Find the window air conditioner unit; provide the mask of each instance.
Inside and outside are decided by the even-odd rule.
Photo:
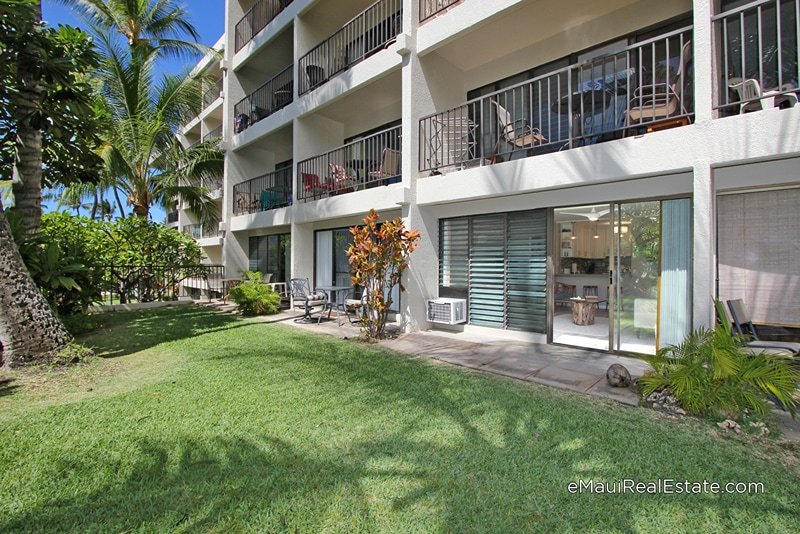
[[[466,299],[440,298],[435,299],[431,299],[427,301],[427,318],[429,322],[435,323],[452,325],[467,322],[467,306]]]

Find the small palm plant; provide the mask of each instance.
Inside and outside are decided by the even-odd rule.
[[[717,326],[714,330],[702,329],[693,332],[679,345],[671,345],[659,350],[655,356],[645,358],[654,369],[642,377],[639,384],[645,398],[654,392],[669,389],[686,411],[696,415],[719,414],[736,419],[745,408],[764,416],[769,410],[768,398],[775,399],[794,415],[798,401],[797,397],[800,375],[793,359],[766,353],[754,355],[745,349],[742,342],[723,326]]]

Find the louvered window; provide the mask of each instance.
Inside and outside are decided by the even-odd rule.
[[[546,210],[534,210],[507,214],[493,214],[440,220],[440,255],[439,274],[440,296],[469,298],[469,324],[544,333],[546,328],[546,282],[547,235]]]

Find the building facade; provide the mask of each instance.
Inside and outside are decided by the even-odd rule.
[[[427,302],[440,296],[467,300],[466,330],[614,351],[648,353],[683,338],[691,329],[713,324],[713,298],[744,298],[757,322],[800,326],[800,223],[800,108],[797,104],[800,0],[562,0],[227,0],[223,59],[199,66],[222,79],[222,92],[181,133],[189,144],[217,131],[226,150],[226,170],[219,197],[221,225],[207,234],[183,211],[177,224],[196,233],[210,260],[224,264],[228,273],[252,268],[270,274],[272,282],[307,277],[313,285],[349,284],[346,231],[374,207],[384,218],[401,217],[422,236],[396,306],[398,321],[409,330],[428,329]],[[589,297],[587,305],[574,304],[576,297]]]

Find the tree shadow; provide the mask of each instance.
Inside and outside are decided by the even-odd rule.
[[[0,377],[0,397],[5,396],[11,395],[21,387],[17,384],[14,384],[15,379],[9,378]]]
[[[147,349],[159,344],[193,337],[204,334],[242,327],[248,324],[238,317],[200,306],[183,306],[179,307],[168,307],[142,311],[106,313],[102,316],[96,329],[77,338],[79,342],[93,349],[98,356],[105,358],[120,357]]]

